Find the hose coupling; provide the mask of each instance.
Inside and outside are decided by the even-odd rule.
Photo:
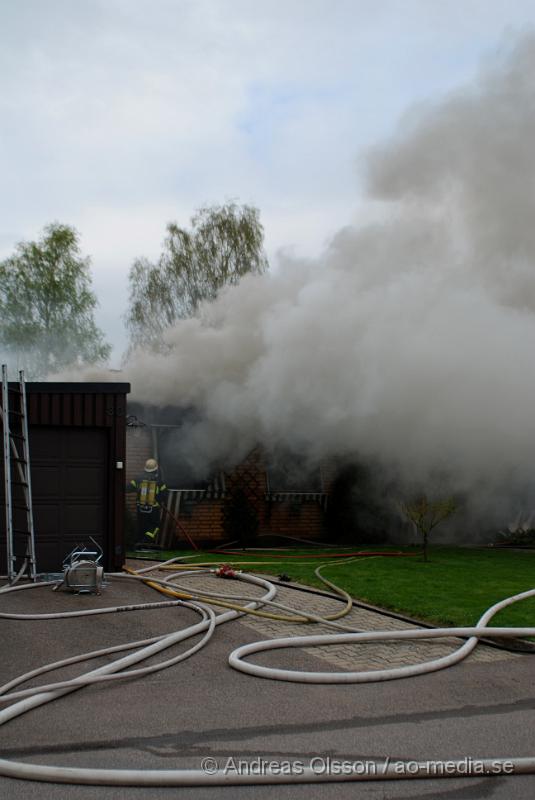
[[[221,566],[214,570],[214,574],[222,578],[231,579],[237,577],[238,571],[234,569],[228,564],[222,564]]]

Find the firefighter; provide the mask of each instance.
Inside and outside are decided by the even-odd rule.
[[[160,528],[161,505],[165,497],[167,488],[165,484],[160,482],[161,478],[158,462],[154,458],[150,458],[146,461],[143,473],[128,485],[127,491],[136,492],[138,536],[140,542],[146,542],[147,536],[153,543],[157,538]]]

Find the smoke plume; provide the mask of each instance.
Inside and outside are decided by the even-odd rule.
[[[277,271],[263,276],[249,276],[202,308],[198,317],[180,322],[165,336],[171,352],[163,357],[137,352],[126,369],[135,401],[196,409],[198,417],[180,436],[181,453],[200,469],[220,459],[238,459],[257,442],[301,452],[313,460],[337,455],[372,461],[418,482],[440,475],[456,490],[500,487],[504,495],[525,490],[532,484],[535,438],[535,36],[518,41],[513,51],[498,56],[473,85],[408,112],[392,139],[374,148],[365,158],[368,198],[375,222],[343,227],[317,260],[301,261],[281,256]]]

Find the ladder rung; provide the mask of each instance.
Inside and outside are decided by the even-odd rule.
[[[27,414],[26,391],[23,370],[19,371],[19,382],[9,385],[7,367],[4,363],[2,367],[1,405],[2,409],[4,479],[5,488],[4,497],[0,498],[0,505],[6,506],[6,539],[8,558],[8,572],[11,579],[16,579],[16,573],[26,572],[30,578],[35,579],[36,575],[35,545],[33,524],[32,501],[30,494],[30,456],[28,448]],[[26,525],[26,529],[12,527],[15,520],[17,524]],[[26,515],[26,519],[18,517],[22,513]],[[23,546],[25,551],[18,552]]]

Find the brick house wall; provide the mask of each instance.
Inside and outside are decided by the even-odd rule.
[[[127,489],[129,483],[143,472],[146,460],[152,456],[153,447],[151,430],[147,427],[142,427],[138,428],[127,428],[127,434],[125,476]],[[135,519],[136,511],[136,497],[135,493],[126,493],[126,508],[131,517]]]
[[[186,534],[197,544],[207,548],[215,547],[225,541],[223,523],[223,499],[201,499],[192,503],[182,504],[180,512],[177,516],[183,530],[179,530],[178,537],[174,538],[175,543],[180,546],[189,546]],[[166,531],[169,538],[173,542],[172,523],[168,523],[170,527]]]
[[[324,533],[324,507],[314,500],[300,500],[296,499],[269,503],[266,515],[266,521],[261,532],[314,540],[320,540]]]
[[[289,491],[273,492],[269,490],[266,469],[261,449],[257,448],[234,469],[220,477],[217,487],[204,490],[187,490],[187,488],[170,486],[168,505],[183,529],[175,539],[176,526],[169,520],[165,525],[165,513],[162,522],[163,536],[167,546],[176,543],[182,546],[187,544],[187,533],[197,544],[207,547],[214,547],[225,541],[238,538],[238,532],[229,535],[229,526],[225,521],[231,499],[237,489],[246,497],[257,518],[259,534],[276,534],[320,541],[325,532],[325,511],[329,491],[297,492]],[[151,426],[127,429],[126,479],[127,483],[142,472],[146,459],[155,456]],[[131,494],[127,496],[127,510],[135,517],[135,495]],[[331,481],[331,471],[327,466],[322,472],[322,480],[328,486]]]

